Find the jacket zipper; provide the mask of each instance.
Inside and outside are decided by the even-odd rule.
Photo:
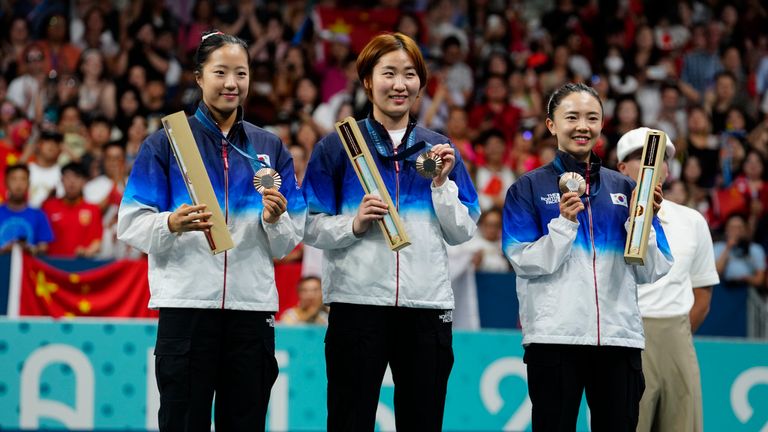
[[[589,225],[589,232],[592,249],[592,257],[593,277],[595,296],[595,300],[597,315],[597,346],[601,345],[600,334],[600,312],[597,281],[596,266],[596,253],[593,228],[593,221],[591,209],[591,202],[589,197],[590,191],[590,165],[587,161],[586,176],[586,185],[587,205],[587,209]]]
[[[399,269],[400,265],[399,260],[399,251],[396,251],[396,291],[395,306],[398,306],[399,298]],[[399,174],[400,170],[399,161],[395,161],[395,169],[396,175],[395,179],[396,181],[396,200],[395,202],[396,208],[399,212]],[[394,156],[397,156],[397,147],[392,146],[394,147]]]
[[[221,154],[223,162],[224,170],[225,199],[225,222],[229,223],[228,222],[228,173],[229,169],[227,145],[226,140],[222,140],[222,152]],[[226,250],[224,253],[224,268],[223,291],[221,307],[223,310],[225,305],[226,291],[227,271],[228,255]]]

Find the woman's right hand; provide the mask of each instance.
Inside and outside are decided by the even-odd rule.
[[[384,215],[388,213],[387,205],[383,202],[379,196],[372,194],[366,194],[361,201],[358,211],[353,221],[353,233],[357,236],[359,236],[366,232],[370,227],[372,222],[374,221],[383,219]]]
[[[168,227],[171,232],[175,233],[193,231],[206,231],[212,227],[213,223],[208,220],[212,217],[212,212],[205,212],[206,204],[191,206],[183,203],[179,208],[170,215],[168,219]]]
[[[560,206],[560,214],[567,219],[573,222],[576,222],[578,213],[584,210],[584,205],[579,195],[575,192],[568,192],[561,195]]]

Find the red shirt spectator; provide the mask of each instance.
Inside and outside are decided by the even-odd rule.
[[[42,209],[47,215],[54,233],[54,241],[48,246],[48,253],[55,256],[70,257],[80,256],[87,257],[93,257],[99,251],[103,232],[102,223],[102,216],[98,206],[85,202],[82,197],[82,191],[87,178],[85,168],[76,163],[69,163],[62,168],[62,181],[65,194],[63,198],[50,198],[43,204]]]

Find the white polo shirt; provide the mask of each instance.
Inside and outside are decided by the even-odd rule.
[[[655,283],[638,285],[638,302],[642,317],[660,318],[685,315],[689,313],[694,301],[693,288],[713,286],[719,283],[719,277],[716,268],[712,241],[708,226],[702,215],[695,210],[664,199],[658,214],[675,261],[669,273]]]

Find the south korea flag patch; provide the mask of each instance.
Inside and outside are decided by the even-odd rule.
[[[628,201],[626,195],[621,193],[611,193],[610,196],[613,204],[617,205],[621,205],[628,208]]]

